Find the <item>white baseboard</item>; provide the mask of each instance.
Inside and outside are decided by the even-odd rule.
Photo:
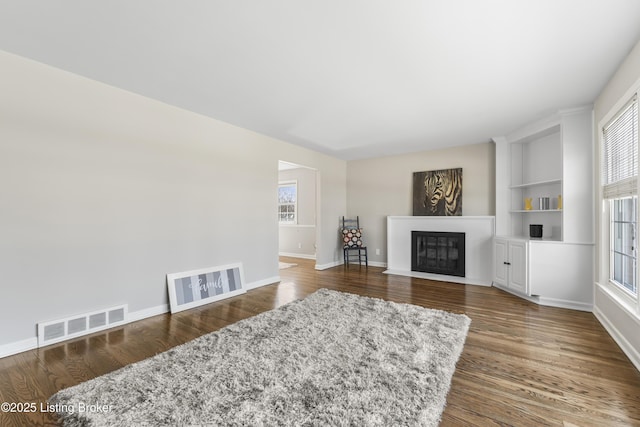
[[[0,358],[10,356],[19,353],[31,350],[36,349],[38,345],[37,337],[31,338],[3,345],[0,345]]]
[[[278,256],[281,256],[306,259],[315,260],[316,256],[311,254],[307,254],[293,253],[280,252]]]
[[[498,283],[494,282],[492,282],[492,287],[499,289],[511,294],[522,298],[527,300],[531,302],[535,302],[532,298],[528,296],[512,290],[506,287],[505,287]]]
[[[170,308],[168,304],[164,304],[158,306],[136,311],[134,312],[130,312],[127,317],[127,323],[129,323],[145,319],[151,317],[159,315],[164,314],[170,311]]]
[[[376,267],[387,268],[387,263],[385,262],[369,261],[368,264],[370,266]]]
[[[273,277],[253,282],[246,284],[245,289],[248,290],[254,289],[276,283],[281,281],[281,280],[280,276],[273,276]]]
[[[401,270],[387,270],[382,273],[392,275],[398,275],[408,277],[448,282],[457,283],[468,285],[491,286],[491,281],[479,279],[462,277],[443,275]]]
[[[38,336],[0,346],[0,358],[11,356],[20,353],[38,348]],[[169,312],[169,308],[168,304],[158,306],[128,313],[126,317],[126,321],[114,327],[120,327],[133,322]],[[80,337],[73,337],[69,339],[72,340]]]
[[[593,312],[598,320],[631,361],[640,372],[640,347],[631,343],[610,318],[606,313],[608,310],[604,311],[595,303]],[[596,292],[599,290],[608,301],[601,301],[604,303],[611,303],[619,313],[613,313],[618,318],[617,322],[623,322],[627,320],[634,323],[631,329],[640,327],[640,318],[635,311],[633,306],[629,306],[627,302],[621,299],[607,287],[597,282],[595,284]]]
[[[498,284],[494,282],[492,286],[512,294],[528,301],[539,305],[583,311],[589,312],[593,312],[593,304],[574,301],[549,298],[538,296],[530,296],[513,290]]]
[[[343,264],[343,262],[341,261],[335,261],[330,263],[319,265],[320,264],[316,264],[315,269],[318,270],[324,270],[338,266]]]
[[[341,259],[341,261],[336,261],[334,262],[321,265],[316,265],[315,268],[317,270],[324,270],[342,265],[344,265],[344,263]],[[383,262],[368,261],[369,266],[386,268],[387,264]],[[353,262],[349,264],[357,265],[359,264]]]
[[[37,337],[34,337],[6,344],[0,346],[0,358],[11,356],[20,353],[38,348],[38,341]],[[168,303],[161,305],[128,313],[125,322],[117,326],[120,327],[130,323],[146,319],[155,316],[170,312]],[[280,281],[280,276],[275,276],[270,278],[250,283],[244,287],[249,290],[275,283]]]
[[[575,310],[589,312],[593,312],[593,304],[586,303],[574,301],[557,299],[549,298],[539,296],[535,302],[541,305]]]
[[[620,347],[636,368],[640,371],[640,354],[634,347],[625,337],[601,311],[595,306],[593,312],[598,320],[607,331],[609,334]]]

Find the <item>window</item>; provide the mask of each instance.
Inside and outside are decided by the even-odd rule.
[[[279,183],[278,196],[278,217],[280,223],[296,223],[297,219],[297,181],[292,181],[290,182],[283,182]]]
[[[638,117],[637,98],[635,97],[602,129],[603,147],[603,163],[602,167],[603,197],[608,201],[610,226],[609,235],[609,251],[610,255],[609,270],[609,278],[611,283],[637,298],[638,293],[637,284],[637,239],[638,203],[637,190],[638,168]]]
[[[612,266],[610,279],[617,285],[630,292],[634,295],[637,295],[636,271],[637,271],[637,244],[636,240],[637,218],[637,196],[620,199],[614,199],[610,201],[611,223],[611,243],[610,247],[611,256],[610,265]]]

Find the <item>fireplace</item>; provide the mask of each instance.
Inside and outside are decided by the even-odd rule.
[[[412,238],[411,267],[412,271],[465,277],[465,233],[449,232],[411,231]]]
[[[387,221],[387,270],[383,273],[390,274],[467,284],[486,286],[492,286],[494,261],[493,241],[495,234],[495,217],[491,216],[388,216]],[[441,231],[465,233],[465,277],[440,274],[431,274],[418,271],[412,271],[412,232],[417,230],[424,231]]]

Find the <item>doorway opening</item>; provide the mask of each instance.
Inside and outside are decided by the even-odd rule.
[[[319,186],[318,171],[314,168],[285,161],[278,161],[278,207],[277,218],[279,231],[278,248],[279,257],[290,257],[316,260],[318,238]]]

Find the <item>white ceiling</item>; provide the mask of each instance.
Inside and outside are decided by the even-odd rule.
[[[558,109],[592,103],[640,37],[640,0],[363,0],[106,0],[0,0],[0,49],[23,56],[183,108],[344,159],[372,157],[484,142]]]

